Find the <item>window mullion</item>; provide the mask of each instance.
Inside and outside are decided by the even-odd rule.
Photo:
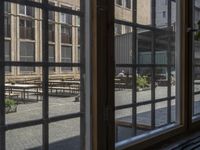
[[[151,62],[153,65],[151,69],[152,70],[151,85],[151,98],[152,102],[151,113],[151,128],[154,129],[155,127],[156,122],[155,117],[156,114],[155,109],[156,109],[155,106],[155,69],[156,69],[155,65],[156,63],[155,59],[156,59],[155,55],[156,55],[155,51],[156,45],[155,47],[156,40],[155,42],[156,37],[156,33],[155,32],[157,31],[153,31],[152,34],[152,57]],[[152,22],[152,26],[155,27],[156,27],[156,0],[152,0],[151,4],[152,10],[152,19],[151,17]]]
[[[49,50],[48,41],[48,5],[48,0],[43,0],[42,2],[45,7],[42,10],[43,19],[42,22],[42,48],[43,46],[42,53],[42,64],[43,62],[42,71],[42,79],[43,79],[42,83],[43,99],[42,103],[43,111],[43,147],[46,150],[50,149],[49,148],[49,126],[48,122],[49,116],[48,117],[49,107],[48,88],[48,79],[49,73],[48,64],[48,53],[49,55],[48,48]]]
[[[1,48],[0,55],[0,86],[0,117],[0,148],[1,150],[5,150],[5,94],[4,96],[5,88],[5,69],[4,64],[5,59],[4,42],[4,27],[5,29],[4,23],[4,19],[1,19],[0,24],[1,28],[0,29],[0,50]],[[4,0],[1,0],[0,3],[0,18],[4,18]]]

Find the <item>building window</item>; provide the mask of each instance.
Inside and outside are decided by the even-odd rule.
[[[34,20],[26,18],[20,18],[20,23],[19,21],[20,27],[20,38],[23,39],[27,39],[34,40],[35,38],[35,29],[34,22],[35,24]]]
[[[122,25],[118,24],[115,24],[115,35],[119,35],[122,34]]]
[[[131,9],[131,0],[125,0],[125,7]]]
[[[60,18],[60,22],[64,24],[67,24],[72,25],[72,15],[64,13],[61,13]],[[70,9],[70,10],[73,8],[65,6],[60,6],[63,8]]]
[[[128,26],[125,26],[125,33],[129,33],[132,32],[132,27]]]
[[[5,42],[5,61],[11,61],[11,42],[7,40]],[[11,67],[6,66],[5,69],[6,73],[11,72]]]
[[[55,21],[55,12],[51,11],[49,11],[49,14],[48,19],[51,21]],[[49,5],[54,6],[56,5],[52,2],[49,2]]]
[[[23,62],[35,62],[35,48],[34,43],[28,42],[20,42],[20,61]],[[20,67],[20,71],[25,72],[31,71],[32,72],[34,71],[34,67]]]
[[[55,61],[55,46],[53,45],[49,45],[49,61],[50,63],[54,63]],[[55,71],[55,67],[51,67],[49,68],[50,72],[54,72]]]
[[[4,3],[5,9],[5,19],[4,17],[5,25],[5,37],[11,37],[11,14],[10,16],[11,11],[11,7],[10,3],[6,2]]]
[[[67,43],[71,44],[72,42],[72,27],[67,25],[61,25],[61,42],[63,43]]]
[[[80,27],[78,27],[78,45],[80,45]]]
[[[50,22],[49,23],[49,41],[51,42],[55,42],[55,24]]]
[[[11,4],[7,2],[4,3],[5,11],[6,15],[7,13],[11,13]]]
[[[122,0],[116,0],[116,4],[119,5],[123,6],[122,5]]]
[[[163,18],[166,18],[166,11],[163,11],[162,14]]]
[[[64,43],[70,43],[71,45],[72,41],[72,15],[63,13],[60,14],[61,30],[61,42]],[[64,8],[71,9],[70,7],[62,6]]]
[[[27,16],[34,17],[34,8],[27,6],[19,5],[19,11],[20,15],[22,15]]]
[[[64,63],[72,63],[72,47],[68,46],[62,46],[61,51],[61,62]],[[66,71],[71,70],[73,69],[70,67],[62,67],[62,71]]]
[[[4,20],[5,18],[5,37],[11,37],[11,19],[10,15],[6,15],[8,16],[5,16]]]

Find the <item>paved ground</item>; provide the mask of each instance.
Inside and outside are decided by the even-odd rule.
[[[55,150],[76,150],[80,149],[80,141],[79,137],[80,133],[80,118],[72,119],[66,121],[62,121],[55,123],[49,124],[49,133],[50,149]],[[35,149],[33,150],[41,149],[42,137],[42,125],[27,128],[8,131],[6,135],[7,150],[12,150]],[[6,123],[12,123],[19,122],[29,120],[38,119],[42,117],[42,102],[40,101],[38,102],[29,103],[23,104],[19,104],[18,109],[16,113],[11,113],[6,115]],[[49,115],[54,116],[72,113],[80,111],[80,102],[74,102],[74,97],[63,98],[55,97],[50,97],[49,102]],[[150,125],[151,119],[151,105],[146,105],[137,108],[137,123],[143,124]],[[156,104],[156,126],[158,126],[166,124],[167,112],[167,102],[164,102]],[[131,102],[131,90],[127,89],[126,90],[116,91],[115,93],[116,105],[120,105],[127,104]],[[120,141],[121,140],[133,136],[130,128],[125,128],[119,127],[118,137]],[[150,90],[146,90],[148,91],[137,92],[137,101],[144,101],[149,100],[150,96]],[[131,109],[127,109],[120,111],[116,111],[116,118],[126,117],[132,114]],[[167,90],[165,87],[157,87],[156,92],[158,93],[157,98],[164,98]],[[171,113],[172,121],[175,120],[175,103],[173,100],[172,105],[172,109]],[[172,95],[174,95],[175,87],[172,87]],[[139,134],[145,131],[138,131],[138,135]]]

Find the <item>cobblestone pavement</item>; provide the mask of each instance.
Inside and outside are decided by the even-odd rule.
[[[49,132],[50,150],[80,150],[80,118],[76,118],[65,121],[61,121],[54,123],[49,124]],[[29,149],[34,150],[41,149],[42,141],[42,128],[41,124],[36,126],[30,127],[20,129],[12,130],[6,132],[6,144],[7,150],[18,150]],[[22,104],[18,104],[18,109],[16,113],[11,113],[6,115],[6,122],[7,124],[42,118],[42,101],[34,102]],[[55,116],[72,113],[79,112],[80,110],[80,102],[74,102],[75,97],[59,98],[61,97],[53,97],[49,96],[49,116]],[[137,108],[137,122],[143,124],[149,125],[151,121],[151,105],[145,105]],[[166,124],[167,110],[167,102],[162,102],[157,104],[156,105],[156,126],[158,126]],[[125,89],[126,90],[116,91],[115,93],[116,105],[130,104],[131,100],[131,90]],[[121,140],[133,136],[129,130],[133,130],[129,128],[124,128],[120,127],[118,134],[119,140]],[[151,96],[150,90],[146,90],[148,91],[137,92],[137,102],[143,101],[150,100]],[[131,116],[133,110],[129,109],[124,110],[116,111],[116,118]],[[164,98],[167,91],[166,87],[157,87],[156,92],[158,93],[157,98]],[[172,120],[175,120],[175,101],[172,101],[171,114]],[[172,87],[172,96],[175,92],[175,87]],[[142,133],[144,132],[138,130],[138,134]]]

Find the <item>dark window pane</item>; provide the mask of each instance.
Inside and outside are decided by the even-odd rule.
[[[20,42],[20,61],[27,62],[34,62],[35,60],[35,48],[34,43],[26,42]],[[21,66],[20,71],[34,71],[34,67],[22,67]]]
[[[5,37],[10,37],[11,35],[11,19],[10,14],[9,16],[5,16],[4,20],[5,18],[5,30],[4,28],[5,33]]]
[[[131,0],[126,0],[125,7],[130,9],[131,7]]]
[[[21,18],[20,21],[20,38],[23,39],[29,39],[34,40],[35,38],[34,34],[35,34],[34,20],[30,19]]]
[[[61,35],[62,43],[72,43],[72,27],[71,26],[63,25],[61,27]]]
[[[9,41],[5,41],[5,61],[11,61],[11,42]],[[7,67],[9,66],[5,67],[6,74],[8,72],[11,72],[11,67]]]
[[[49,62],[55,62],[55,46],[53,45],[49,45]],[[55,67],[50,67],[49,70],[50,72],[54,72],[55,71]]]
[[[62,46],[61,53],[61,62],[66,63],[72,63],[72,47],[68,46]],[[65,71],[73,69],[70,67],[62,67],[62,71]]]
[[[5,9],[5,13],[10,13],[11,11],[11,7],[10,3],[6,2],[4,4]]]
[[[122,0],[116,0],[116,4],[121,5],[122,5]]]
[[[64,13],[61,13],[60,19],[61,21],[61,23],[63,23],[71,25],[72,23],[72,15]],[[61,6],[64,8],[70,9],[72,8],[65,6]]]
[[[20,5],[19,7],[20,11],[19,9],[20,14],[24,14],[25,16],[25,6]]]
[[[115,24],[115,35],[119,35],[122,34],[122,25],[118,24]]]
[[[55,24],[51,23],[49,23],[49,41],[54,42],[55,42]]]

